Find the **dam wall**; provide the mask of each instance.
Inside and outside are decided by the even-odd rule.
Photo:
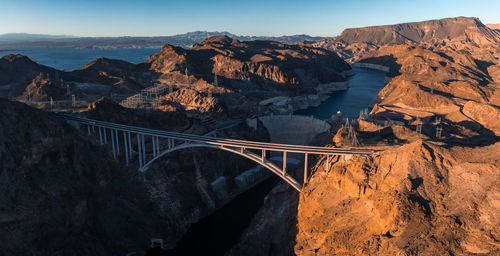
[[[354,67],[363,68],[367,68],[382,71],[388,73],[390,70],[390,68],[386,66],[376,64],[368,63],[362,63],[359,62],[355,63],[351,63],[351,66]]]
[[[310,116],[294,115],[271,115],[269,116],[258,117],[258,118],[269,132],[270,136],[271,142],[276,143],[303,145],[309,145],[314,137],[319,134],[328,131],[331,127],[331,125],[325,121]],[[256,119],[247,119],[247,124],[252,127],[257,128],[256,126],[258,123]]]

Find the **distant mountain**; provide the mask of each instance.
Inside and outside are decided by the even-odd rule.
[[[461,51],[481,56],[490,56],[490,49],[497,48],[500,44],[500,33],[484,25],[478,18],[460,17],[417,22],[405,23],[393,25],[365,27],[363,28],[352,28],[344,30],[340,35],[334,38],[318,41],[315,46],[337,51],[344,58],[354,61],[366,53],[384,45],[409,44],[414,44],[428,48],[433,49]]]
[[[0,42],[14,42],[31,41],[50,40],[59,39],[76,38],[75,36],[63,35],[51,35],[39,34],[17,33],[9,33],[5,34],[1,34],[0,37]]]
[[[212,36],[219,36],[224,35],[242,41],[248,41],[260,39],[265,39],[275,41],[282,43],[290,44],[298,42],[312,42],[326,38],[324,37],[314,37],[306,35],[296,35],[275,37],[255,36],[240,36],[232,34],[228,32],[218,32],[196,31],[183,34],[168,36],[146,37],[81,37],[59,36],[38,35],[26,34],[10,34],[0,35],[0,48],[47,48],[52,47],[54,48],[63,47],[83,49],[98,49],[121,48],[161,48],[164,44],[169,44],[185,48],[188,48],[197,43],[199,43],[205,39]]]

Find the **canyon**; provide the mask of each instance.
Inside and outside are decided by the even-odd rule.
[[[62,107],[58,110],[73,110],[88,118],[121,124],[200,135],[211,133],[223,138],[376,150],[372,155],[362,156],[310,157],[308,166],[309,176],[300,194],[285,182],[272,184],[260,207],[234,244],[223,252],[227,255],[495,255],[500,253],[500,85],[500,33],[492,25],[485,25],[477,18],[458,17],[446,19],[344,30],[338,37],[291,45],[265,40],[241,41],[225,36],[215,36],[194,44],[188,49],[167,44],[143,63],[134,64],[119,60],[100,58],[74,71],[68,72],[37,64],[25,56],[8,55],[0,59],[0,98],[0,111],[0,237],[10,237],[0,248],[7,255],[107,255],[131,253],[142,256],[152,237],[162,237],[166,249],[174,249],[191,226],[222,208],[256,183],[238,183],[242,173],[256,173],[255,164],[236,155],[211,149],[188,149],[171,153],[158,160],[145,173],[112,160],[109,149],[98,145],[98,137],[86,136],[86,130],[71,126],[48,110],[48,102],[38,106],[42,111],[14,101],[64,101],[73,93],[83,102],[80,106]],[[347,123],[342,114],[322,120],[292,114],[298,110],[320,105],[333,94],[349,90],[348,77],[355,73],[351,66],[384,70],[387,82],[370,103],[370,111]],[[159,104],[148,110],[123,107],[118,100],[135,95],[159,82],[172,89],[157,98]],[[303,173],[303,160],[288,169],[290,175],[298,177]],[[214,119],[215,125],[206,122]]]

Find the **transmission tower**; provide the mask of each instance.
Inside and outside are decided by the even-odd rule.
[[[356,147],[360,145],[353,127],[351,124],[347,123],[348,137],[351,143],[351,147],[352,146]]]
[[[439,139],[443,138],[442,137],[442,128],[443,127],[440,126],[436,127],[436,137]]]

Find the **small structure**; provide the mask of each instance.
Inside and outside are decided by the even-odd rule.
[[[153,238],[151,239],[151,243],[150,247],[153,248],[158,247],[162,249],[163,249],[164,243],[163,244],[163,239],[157,238]]]

